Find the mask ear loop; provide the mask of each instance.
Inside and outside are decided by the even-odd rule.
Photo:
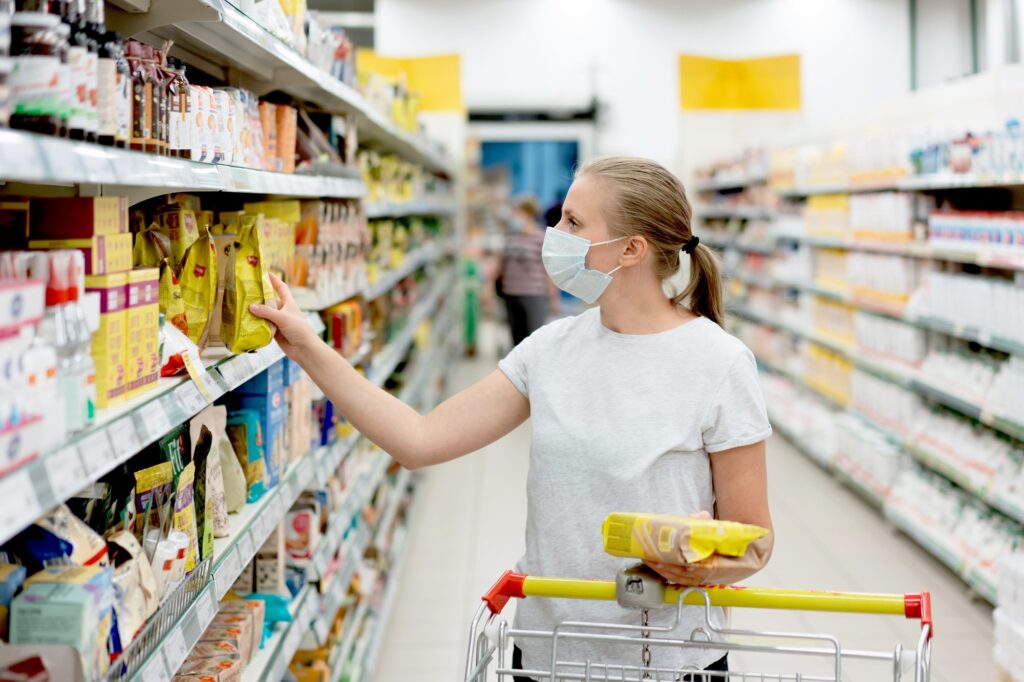
[[[622,237],[597,243],[592,243],[590,247],[603,245],[612,243],[626,239],[631,237],[627,235]],[[625,267],[621,264],[615,268],[611,271],[607,273],[602,273],[610,276]]]

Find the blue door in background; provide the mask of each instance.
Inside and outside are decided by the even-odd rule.
[[[506,168],[510,179],[512,195],[530,194],[538,198],[542,214],[555,204],[560,204],[571,183],[573,173],[579,161],[578,143],[574,141],[535,140],[531,141],[483,141],[481,147],[481,165],[484,170],[500,166]]]

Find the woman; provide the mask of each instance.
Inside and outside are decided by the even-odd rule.
[[[548,301],[557,302],[557,293],[545,271],[542,259],[542,248],[545,230],[537,222],[538,204],[532,197],[523,197],[516,201],[508,225],[504,249],[498,268],[501,294],[505,301],[514,346],[518,346],[523,340],[545,324],[553,306]]]
[[[544,265],[558,286],[597,307],[543,327],[511,352],[487,378],[450,398],[425,417],[371,384],[314,335],[284,285],[275,280],[281,299],[280,309],[258,305],[252,311],[278,325],[278,339],[288,356],[298,361],[354,426],[406,467],[417,468],[458,458],[501,438],[533,415],[525,555],[517,570],[538,575],[609,578],[624,562],[603,554],[599,528],[605,515],[616,510],[679,514],[710,512],[721,518],[771,528],[766,489],[765,439],[771,434],[751,352],[742,343],[722,330],[721,281],[714,255],[690,233],[691,209],[678,179],[653,161],[614,157],[582,167],[565,199],[561,222],[545,234]],[[638,622],[637,616],[612,604],[539,599],[522,601],[517,607],[518,628],[549,630],[563,620]],[[596,646],[565,640],[559,644],[559,659],[641,665],[639,645]],[[728,664],[721,650],[654,648],[652,666],[723,671]],[[515,659],[526,671],[550,667],[550,647],[537,640],[519,641]],[[698,567],[651,566],[667,578],[683,585],[697,584],[710,577]],[[677,271],[684,252],[690,259],[690,281],[682,295],[667,297],[662,282]],[[682,633],[703,626],[703,609],[684,609]],[[650,613],[651,624],[671,623],[674,608]],[[712,620],[721,625],[722,611],[713,609]]]

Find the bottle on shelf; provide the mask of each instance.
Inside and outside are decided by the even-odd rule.
[[[60,86],[61,62],[64,40],[58,28],[61,24],[60,17],[50,13],[22,11],[13,14],[10,21],[11,33],[10,49],[11,59],[11,73],[9,80],[11,114],[9,120],[10,127],[53,136],[59,135],[61,131],[61,90]]]
[[[62,22],[69,26],[70,33],[68,52],[68,62],[72,79],[68,131],[68,137],[75,140],[95,141],[95,136],[89,137],[88,106],[90,51],[90,41],[84,15],[84,1],[74,0],[63,5]]]
[[[96,365],[92,355],[92,335],[87,323],[80,295],[84,292],[84,254],[80,251],[72,251],[72,270],[70,276],[71,284],[67,306],[69,325],[69,336],[73,339],[75,346],[74,361],[75,373],[79,380],[80,397],[77,411],[81,418],[83,428],[92,424],[95,418],[96,402]]]
[[[122,148],[128,147],[131,139],[132,119],[132,79],[131,70],[125,55],[125,45],[121,34],[116,32],[109,32],[105,34],[104,47],[114,64],[114,79],[112,95],[113,101],[115,146]]]
[[[153,95],[154,85],[152,72],[145,57],[149,47],[137,41],[132,40],[127,43],[126,56],[131,70],[132,90],[132,127],[130,145],[131,149],[139,151],[154,151],[152,144],[153,106]]]
[[[189,124],[190,102],[190,86],[185,74],[185,65],[180,59],[168,58],[168,69],[174,75],[168,85],[169,95],[169,143],[170,155],[179,158],[187,158],[191,156],[190,128]]]
[[[42,344],[53,347],[56,354],[56,383],[59,399],[54,403],[62,416],[64,428],[61,439],[83,428],[81,404],[81,388],[83,381],[77,361],[77,333],[68,317],[67,304],[70,298],[71,251],[54,251],[49,253],[49,276],[46,292],[46,307],[43,319],[39,327],[39,337]]]

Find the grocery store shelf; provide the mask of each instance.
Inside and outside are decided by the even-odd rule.
[[[215,400],[284,357],[276,342],[251,353],[231,356],[224,348],[213,348],[204,354],[205,371],[200,376],[202,391],[194,380],[184,377],[159,379],[156,387],[143,395],[116,406],[99,411],[94,425],[65,441],[59,449],[46,453],[0,479],[0,496],[12,502],[0,508],[0,542],[7,540],[51,508],[70,497],[172,430],[174,426],[190,419]]]
[[[329,294],[320,294],[308,289],[294,291],[296,300],[300,307],[308,311],[321,311],[348,300],[361,296],[367,300],[372,300],[381,296],[389,291],[399,282],[423,267],[442,259],[454,252],[454,244],[451,240],[439,243],[433,242],[407,254],[399,267],[379,274],[375,282],[351,286],[342,291]]]
[[[732,178],[716,179],[701,181],[696,184],[696,191],[703,192],[742,189],[751,186],[767,184],[768,178],[767,174],[754,174],[756,175],[740,176]]]
[[[388,347],[384,349],[372,363],[368,375],[371,381],[381,386],[391,374],[411,347],[418,327],[424,321],[432,314],[443,294],[453,286],[457,276],[456,272],[452,272],[446,276],[440,277],[423,301],[417,304],[409,316],[406,326],[395,340],[390,342]]]
[[[699,235],[703,244],[724,250],[737,250],[742,252],[753,253],[764,255],[770,255],[774,254],[776,247],[774,243],[759,242],[751,243],[746,243],[741,241],[734,237],[715,234],[713,233]]]
[[[454,165],[434,146],[421,137],[401,130],[384,114],[376,110],[354,89],[315,66],[297,51],[225,0],[152,0],[149,13],[135,14],[111,8],[107,15],[107,27],[133,37],[148,39],[157,44],[166,39],[174,40],[174,54],[183,55],[188,63],[222,80],[230,80],[253,90],[260,95],[279,90],[330,113],[356,115],[360,142],[368,142],[426,167],[433,172],[454,176]]]
[[[906,313],[899,313],[894,309],[862,300],[847,293],[831,289],[813,283],[782,279],[768,275],[746,273],[736,270],[726,271],[725,275],[754,286],[779,289],[796,289],[816,294],[851,306],[870,313],[895,319],[910,325],[956,338],[1006,353],[1024,357],[1024,343],[996,335],[984,330],[932,317],[911,315]]]
[[[257,651],[243,672],[242,678],[243,682],[275,682],[285,679],[289,664],[299,648],[309,623],[319,607],[319,597],[311,585],[305,585],[289,605],[289,612],[292,618],[289,623],[277,623],[274,627],[272,634],[264,643],[263,648]]]
[[[912,369],[872,359],[822,335],[774,320],[749,309],[734,306],[729,310],[739,317],[785,331],[823,346],[844,356],[860,368],[874,375],[906,388],[982,423],[1000,432],[1024,441],[1024,425],[1014,420],[994,413],[981,405],[928,382],[927,378],[917,377]]]
[[[328,579],[328,584],[323,588],[322,607],[319,614],[314,618],[311,626],[321,646],[326,645],[329,631],[348,594],[351,583],[361,563],[370,538],[370,532],[364,527],[360,527],[345,550],[341,563],[341,567]]]
[[[382,601],[365,649],[365,654],[360,666],[358,680],[371,680],[382,648],[384,635],[397,601],[397,594],[400,584],[405,562],[403,560],[408,541],[407,534],[403,534],[402,540],[394,548],[389,561],[390,571]]]
[[[158,194],[180,190],[197,191],[218,191],[304,197],[361,198],[367,190],[362,179],[278,173],[226,165],[196,162],[24,132],[19,130],[0,129],[0,147],[5,151],[0,157],[0,178],[6,182],[16,182],[34,185],[70,185],[79,184],[102,185],[105,193],[117,193],[117,188],[159,190],[148,194]]]
[[[455,214],[458,205],[453,201],[438,201],[411,202],[405,203],[381,202],[366,204],[366,214],[369,219],[390,218],[397,218],[413,216],[443,216]]]
[[[772,220],[776,215],[775,211],[761,207],[753,206],[720,207],[710,206],[698,206],[694,208],[694,212],[699,218],[706,219],[727,219],[762,220]]]
[[[384,510],[381,515],[374,535],[374,545],[379,546],[393,526],[403,499],[407,498],[407,490],[412,478],[412,471],[403,467],[398,473],[393,490]]]
[[[779,196],[795,198],[824,194],[877,192],[886,191],[921,191],[1004,187],[1024,185],[1024,175],[1014,173],[996,176],[988,175],[943,173],[895,178],[887,181],[822,185],[814,185],[786,188],[772,188]]]
[[[1019,253],[1019,249],[1006,251],[982,244],[975,249],[936,245],[923,241],[881,242],[826,236],[785,233],[779,233],[775,235],[777,241],[793,242],[806,244],[812,247],[886,254],[933,260],[944,261],[1015,270],[1024,270],[1024,253]]]

